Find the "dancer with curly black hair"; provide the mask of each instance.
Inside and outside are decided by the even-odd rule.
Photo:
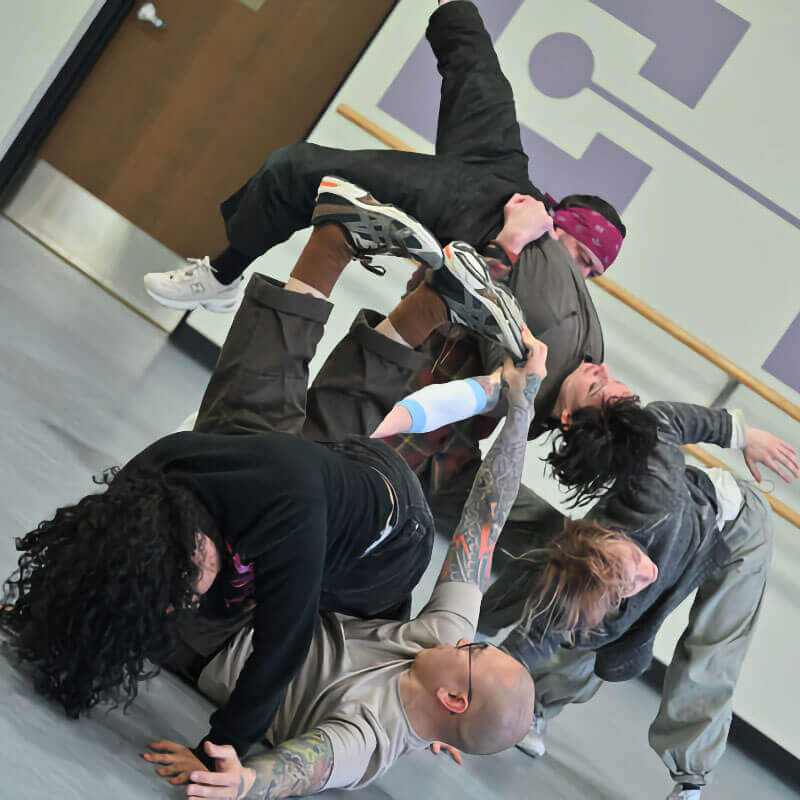
[[[17,541],[17,549],[22,551],[17,572],[6,584],[4,623],[16,633],[14,644],[21,657],[36,666],[33,673],[37,691],[60,702],[69,716],[75,718],[100,702],[129,705],[136,695],[139,682],[155,674],[147,659],[158,664],[170,656],[178,644],[175,615],[165,613],[165,609],[186,607],[194,601],[200,569],[194,558],[201,521],[197,502],[188,489],[170,484],[163,473],[142,471],[118,477],[112,469],[97,482],[107,487],[106,492],[88,495],[74,505],[58,509],[54,516]]]

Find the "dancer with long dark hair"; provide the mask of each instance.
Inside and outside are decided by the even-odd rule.
[[[418,480],[400,456],[382,442],[370,438],[357,408],[340,419],[334,440],[324,445],[300,436],[306,423],[308,368],[332,308],[327,297],[347,263],[378,242],[430,261],[435,277],[405,302],[400,329],[425,335],[455,314],[480,334],[512,349],[522,343],[519,314],[511,296],[445,258],[436,242],[426,251],[427,231],[400,210],[373,202],[365,212],[348,200],[353,187],[334,195],[324,186],[312,236],[285,287],[261,275],[254,276],[206,390],[194,431],[167,435],[105,478],[106,490],[64,508],[18,541],[19,569],[6,583],[6,624],[14,631],[16,651],[32,665],[37,688],[75,717],[104,702],[128,704],[136,697],[138,682],[152,674],[152,661],[193,679],[236,632],[252,622],[255,631],[254,650],[224,706],[212,716],[210,736],[244,754],[271,722],[285,687],[305,658],[320,608],[360,617],[408,618],[410,593],[427,565],[432,547],[433,521]],[[373,353],[386,383],[393,379],[397,399],[406,390],[402,363],[411,349],[371,329],[384,354]]]

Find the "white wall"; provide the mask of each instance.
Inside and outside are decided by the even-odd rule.
[[[800,405],[800,395],[761,370],[761,363],[800,309],[800,282],[797,271],[800,233],[594,94],[585,92],[565,102],[546,98],[535,89],[526,70],[531,47],[550,32],[569,31],[580,34],[593,46],[596,81],[800,216],[800,160],[792,157],[799,118],[792,81],[800,69],[800,54],[791,44],[800,36],[800,19],[791,0],[723,0],[725,5],[751,23],[750,30],[705,97],[692,111],[636,75],[653,45],[585,0],[564,0],[559,3],[526,0],[497,44],[503,66],[515,89],[520,119],[578,158],[595,133],[603,133],[654,167],[652,172],[623,215],[630,234],[610,276]],[[763,613],[735,697],[735,711],[795,755],[800,756],[800,685],[794,676],[800,657],[800,530],[775,517],[775,555]],[[604,326],[609,364],[645,399],[673,399],[710,404],[727,380],[724,374],[599,290],[592,291]],[[379,100],[423,34],[432,0],[402,0],[317,126],[310,140],[330,146],[373,149],[382,145],[335,113],[337,103],[345,101],[421,152],[432,152],[432,145],[377,108]],[[402,291],[408,271],[399,264],[381,280],[352,265],[333,295],[336,307],[315,364],[320,364],[361,305],[388,311]],[[800,445],[800,426],[745,388],[738,388],[729,405],[744,408],[750,422]],[[301,233],[257,262],[258,269],[285,279],[308,234]],[[561,498],[553,482],[542,479],[541,446],[531,445],[524,480],[557,505]],[[666,623],[657,641],[657,656],[666,663],[686,620],[685,606]],[[230,321],[227,316],[194,312],[190,324],[221,344]],[[776,496],[800,510],[800,488],[775,484]],[[711,448],[745,475],[738,456]]]
[[[0,117],[0,158],[3,157],[52,81],[103,4],[103,0],[3,0],[0,4]]]

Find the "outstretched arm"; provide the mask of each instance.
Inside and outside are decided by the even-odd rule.
[[[679,444],[690,444],[698,442],[711,443],[726,448],[741,449],[749,470],[758,483],[762,478],[759,468],[762,464],[770,468],[789,484],[791,477],[800,478],[796,449],[769,432],[746,425],[742,412],[737,410],[715,409],[687,403],[655,402],[647,406],[659,416],[661,424],[667,427]]]
[[[532,337],[526,327],[523,333],[523,340],[528,350],[528,358],[522,366],[516,368],[508,358],[502,371],[502,392],[508,407],[505,423],[480,466],[438,580],[477,583],[483,591],[488,585],[493,554],[497,539],[518,493],[527,443],[527,433],[534,414],[534,399],[544,376],[547,346]]]

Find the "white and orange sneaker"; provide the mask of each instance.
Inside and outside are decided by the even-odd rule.
[[[470,245],[464,242],[452,242],[444,248],[444,260],[441,268],[427,270],[426,281],[441,296],[448,308],[452,321],[464,325],[485,338],[500,344],[516,359],[524,358],[525,348],[522,342],[522,328],[525,324],[524,315],[516,299],[508,289],[492,280],[486,260]]]
[[[338,177],[325,176],[319,186],[315,208],[312,217],[312,225],[316,226],[330,222],[337,223],[344,231],[357,259],[372,271],[382,272],[382,268],[373,268],[370,263],[372,256],[385,254],[407,258],[432,269],[438,269],[442,263],[442,249],[436,237],[418,221],[394,206],[381,203],[363,188]]]

